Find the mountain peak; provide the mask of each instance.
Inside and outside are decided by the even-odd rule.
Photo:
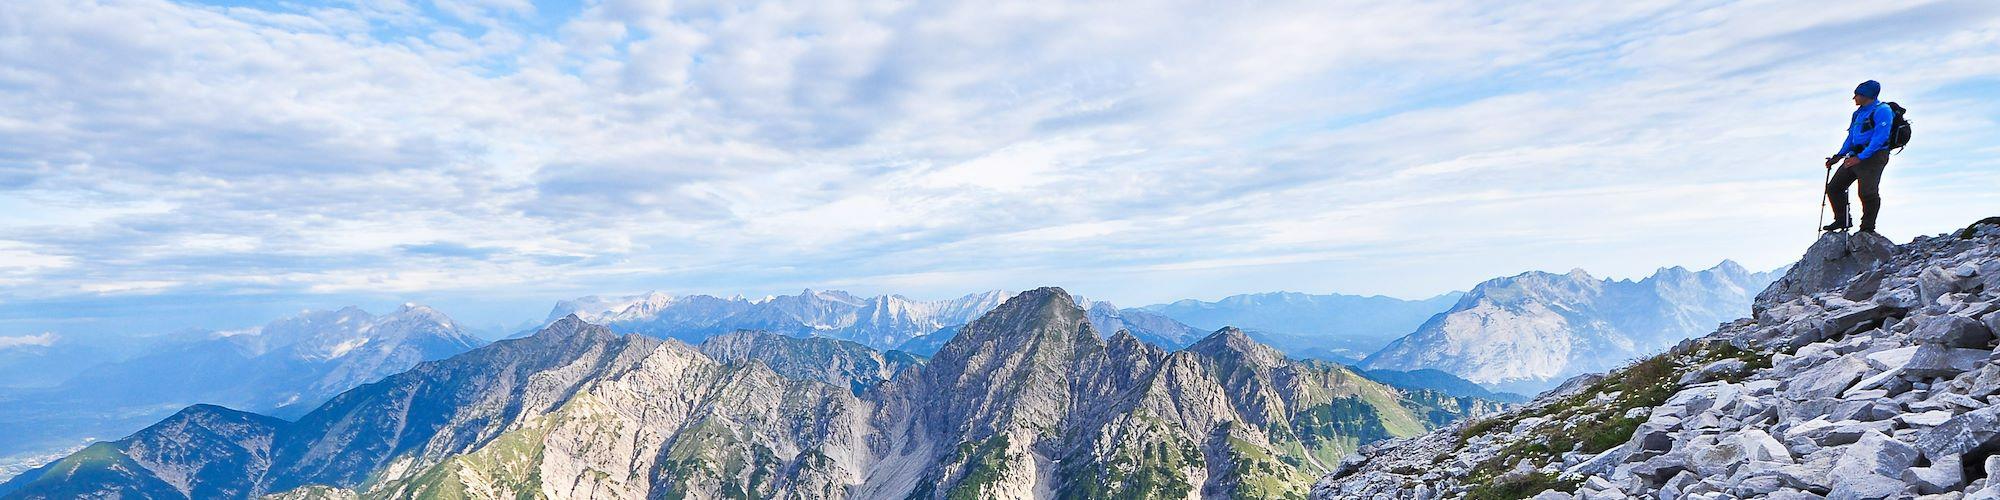
[[[1227,358],[1248,360],[1259,366],[1274,366],[1283,362],[1286,358],[1284,354],[1276,349],[1252,339],[1243,330],[1232,327],[1224,327],[1188,347],[1186,351],[1218,358]]]
[[[1108,340],[1112,344],[1126,343],[1135,343],[1142,342],[1130,330],[1121,328],[1116,331]]]
[[[955,353],[963,355],[988,344],[999,344],[1003,349],[1035,344],[1041,338],[1052,332],[1063,338],[1089,336],[1094,337],[1085,312],[1077,307],[1072,297],[1064,290],[1054,287],[1043,287],[1023,292],[1007,300],[986,314],[966,325],[939,353],[940,357]]]
[[[447,326],[452,325],[451,319],[440,311],[428,306],[412,302],[402,304],[391,316],[413,318],[418,318]]]
[[[1714,266],[1708,269],[1712,271],[1718,271],[1732,275],[1747,274],[1749,271],[1739,263],[1731,259],[1724,259]]]
[[[586,321],[573,312],[545,327],[529,337],[531,338],[554,339],[590,336],[595,336],[600,333],[605,336],[611,336],[609,330],[604,327]]]

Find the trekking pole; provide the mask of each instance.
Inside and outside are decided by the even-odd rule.
[[[1826,166],[1825,176],[1819,190],[1820,194],[1819,196],[1821,203],[1819,213],[1819,222],[1815,229],[1816,238],[1819,233],[1824,231],[1825,224],[1824,219],[1826,212],[1829,196],[1826,192],[1826,184],[1830,183],[1831,166],[1830,164]],[[1831,161],[1832,157],[1827,160]]]

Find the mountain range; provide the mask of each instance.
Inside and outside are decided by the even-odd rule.
[[[911,339],[951,326],[966,324],[997,305],[1009,295],[999,291],[977,293],[951,300],[919,301],[893,294],[863,298],[841,291],[804,291],[796,295],[780,295],[752,301],[741,297],[722,298],[706,295],[676,296],[657,292],[617,298],[590,296],[558,302],[549,316],[550,323],[573,313],[585,321],[605,325],[620,333],[637,333],[698,343],[710,337],[740,330],[763,331],[801,337],[812,336],[848,340],[879,349],[891,349]]]
[[[1681,267],[1666,268],[1638,281],[1598,279],[1579,269],[1565,274],[1534,272],[1486,281],[1460,297],[1450,309],[1431,318],[1413,331],[1363,360],[1359,365],[1370,370],[1436,369],[1500,390],[1530,394],[1541,392],[1568,377],[1587,372],[1601,372],[1661,351],[1685,339],[1713,330],[1716,325],[1748,313],[1753,297],[1783,272],[1750,272],[1734,262],[1725,261],[1709,269],[1694,272]]]
[[[10,424],[0,428],[0,456],[36,455],[44,450],[68,448],[96,436],[125,434],[193,403],[213,403],[283,416],[298,416],[341,392],[408,369],[423,361],[442,359],[476,348],[484,343],[462,332],[451,319],[428,307],[411,304],[379,317],[353,307],[330,311],[308,311],[249,330],[225,332],[201,331],[180,332],[160,339],[136,357],[92,365],[55,386],[0,390],[0,420]]]
[[[1120,308],[1108,302],[1074,299],[1092,329],[1108,342],[1110,333],[1124,331],[1140,341],[1171,351],[1187,348],[1225,326],[1288,357],[1354,364],[1400,324],[1410,334],[1367,360],[1363,375],[1399,389],[1501,401],[1526,399],[1506,391],[1538,392],[1555,377],[1655,351],[1733,312],[1769,273],[1748,273],[1727,262],[1701,273],[1669,268],[1640,282],[1596,280],[1585,274],[1532,273],[1485,282],[1467,294],[1454,293],[1419,301],[1331,294],[1274,293],[1239,295],[1212,302],[1188,300],[1137,308]],[[249,330],[182,332],[165,336],[135,356],[78,369],[59,386],[0,388],[0,420],[19,424],[0,431],[0,479],[52,459],[51,451],[73,449],[95,436],[124,434],[193,403],[207,403],[285,418],[296,417],[339,392],[408,369],[420,361],[441,359],[482,344],[436,310],[412,305],[378,318],[356,308],[305,313]],[[842,291],[806,291],[796,295],[751,299],[653,293],[613,298],[593,296],[557,302],[546,325],[570,317],[607,326],[612,332],[676,339],[699,346],[704,355],[721,364],[763,363],[786,377],[843,386],[856,396],[937,355],[973,319],[995,308],[1007,294],[993,291],[943,301],[917,301],[894,295],[860,298]],[[1521,367],[1555,358],[1580,360],[1542,374],[1493,376],[1482,367]],[[1555,325],[1506,346],[1490,345],[1537,321]],[[1552,314],[1497,317],[1496,311],[1546,311]],[[1232,320],[1261,329],[1233,329]],[[48,354],[17,348],[5,353]],[[1189,322],[1221,325],[1206,330]]]
[[[1244,329],[1253,337],[1296,356],[1352,363],[1399,337],[1408,334],[1432,316],[1449,308],[1463,293],[1452,292],[1421,300],[1408,300],[1389,297],[1336,294],[1308,294],[1293,291],[1233,295],[1216,301],[1184,300],[1138,308],[1202,329],[1214,329],[1229,326]]]
[[[1039,495],[1301,497],[1313,480],[1361,444],[1417,433],[1500,407],[1491,401],[1389,387],[1331,363],[1291,360],[1235,329],[1221,329],[1171,352],[1122,330],[1107,337],[1096,331],[1087,311],[1059,288],[1024,291],[966,325],[928,360],[917,362],[836,339],[749,333],[714,336],[698,346],[641,335],[622,335],[571,314],[526,338],[504,340],[356,387],[291,421],[206,405],[192,406],[124,440],[96,444],[0,486],[10,499],[109,495],[238,499],[270,493],[289,498],[448,496],[583,498],[697,497],[826,498],[972,498]]]

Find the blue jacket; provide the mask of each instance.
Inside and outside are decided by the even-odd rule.
[[[1893,129],[1894,112],[1884,103],[1878,101],[1869,105],[1861,106],[1853,112],[1847,136],[1840,150],[1835,156],[1848,156],[1858,159],[1866,159],[1883,149]],[[1874,122],[1872,128],[1867,126],[1870,121]]]

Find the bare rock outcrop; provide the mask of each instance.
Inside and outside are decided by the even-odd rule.
[[[1314,486],[1314,498],[1523,498],[1550,499],[1695,498],[2000,499],[2000,371],[1994,336],[2000,314],[2000,225],[1978,224],[1964,231],[1890,246],[1873,235],[1828,234],[1781,280],[1759,296],[1756,317],[1729,322],[1713,333],[1597,378],[1579,379],[1510,412],[1427,434],[1366,446]]]

